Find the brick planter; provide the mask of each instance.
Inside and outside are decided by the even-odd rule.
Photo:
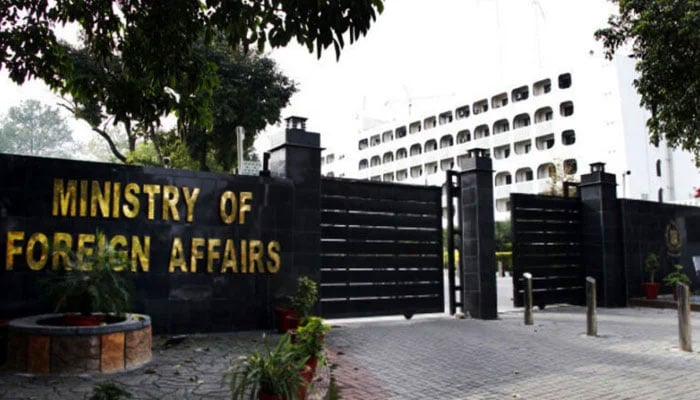
[[[16,371],[37,374],[68,374],[112,372],[138,367],[151,360],[151,321],[148,316],[136,314],[128,314],[125,321],[99,326],[55,326],[42,324],[41,321],[59,317],[59,314],[45,314],[12,320],[9,324],[7,364],[9,368]]]

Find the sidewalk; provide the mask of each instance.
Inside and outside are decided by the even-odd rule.
[[[692,313],[694,353],[678,352],[677,316],[675,310],[631,308],[598,310],[599,337],[585,337],[585,308],[566,306],[534,310],[535,326],[524,326],[522,311],[501,313],[497,321],[457,320],[443,314],[415,317],[411,320],[400,318],[354,321],[330,321],[334,328],[327,338],[331,360],[335,363],[334,373],[343,399],[558,399],[698,399],[700,391],[700,313]],[[127,386],[136,399],[226,399],[230,397],[223,375],[232,360],[261,344],[262,332],[244,332],[235,334],[192,336],[172,347],[164,346],[165,338],[154,336],[154,354],[152,363],[136,370],[106,375],[80,376],[30,376],[0,371],[0,399],[55,399],[68,400],[85,398],[95,383],[111,379]]]

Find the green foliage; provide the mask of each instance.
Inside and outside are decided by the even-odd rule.
[[[504,251],[500,252],[498,250],[495,254],[496,260],[498,262],[502,262],[504,270],[512,271],[512,252],[510,251]]]
[[[303,379],[299,372],[303,368],[307,358],[301,358],[296,348],[291,344],[289,335],[285,334],[280,339],[274,349],[270,350],[266,340],[264,344],[264,349],[262,353],[256,350],[233,363],[227,374],[230,378],[230,385],[233,400],[257,399],[260,391],[273,395],[277,395],[288,400],[298,399],[299,389],[303,383]]]
[[[323,354],[323,339],[327,333],[331,329],[329,325],[323,323],[323,321],[320,317],[312,316],[307,319],[306,323],[297,329],[296,342],[295,344],[298,348],[301,355],[305,356],[322,358]]]
[[[655,271],[660,267],[660,263],[658,257],[655,253],[651,252],[646,255],[644,267],[645,271],[650,273],[650,282],[654,284]]]
[[[307,277],[299,277],[297,280],[297,287],[295,292],[289,297],[292,308],[298,312],[302,323],[308,318],[317,301],[318,291],[316,282]]]
[[[674,271],[668,274],[663,280],[665,285],[673,288],[677,286],[678,283],[682,283],[689,286],[691,285],[691,281],[689,277],[683,272],[683,266],[679,264],[673,265]]]
[[[19,106],[11,107],[6,114],[0,121],[0,152],[36,156],[70,157],[75,152],[75,144],[72,137],[72,132],[65,120],[59,113],[58,109],[49,106],[35,100],[27,100],[21,102]]]
[[[611,59],[616,51],[628,43],[632,44],[630,55],[636,59],[636,67],[639,77],[634,81],[634,85],[641,97],[641,105],[652,113],[647,123],[651,142],[656,143],[663,137],[671,147],[679,147],[694,152],[696,157],[700,157],[700,72],[696,60],[700,59],[700,0],[613,0],[619,2],[619,14],[609,18],[607,27],[595,31],[596,38],[603,41],[607,57]]]
[[[495,231],[496,251],[510,251],[512,247],[511,238],[511,232],[512,228],[510,219],[505,221],[495,221]]]
[[[133,397],[131,392],[130,392],[117,383],[111,382],[101,382],[103,383],[98,383],[93,386],[93,390],[89,400],[119,400]]]
[[[189,134],[211,132],[215,122],[215,90],[220,83],[216,64],[197,48],[200,43],[206,48],[216,39],[229,50],[246,52],[250,46],[261,52],[267,47],[281,48],[294,39],[319,55],[332,45],[338,57],[348,36],[351,43],[366,33],[383,6],[383,0],[345,0],[314,2],[291,2],[282,0],[239,2],[208,1],[204,3],[193,1],[164,2],[160,0],[83,2],[18,0],[0,9],[0,69],[6,68],[12,80],[20,85],[30,78],[41,79],[54,90],[69,98],[71,105],[66,105],[74,114],[88,122],[94,131],[104,138],[117,158],[126,162],[126,156],[120,152],[106,129],[108,124],[120,125],[128,135],[128,151],[135,151],[137,138],[152,140],[158,130],[161,118],[175,111]],[[57,39],[57,27],[74,24],[82,31],[81,46],[77,49]],[[276,107],[260,99],[255,99],[257,108]],[[226,165],[227,156],[221,155],[218,161]],[[253,84],[261,92],[269,87]],[[257,110],[265,116],[267,110]]]
[[[40,284],[44,290],[44,294],[55,307],[56,311],[67,309],[66,311],[80,311],[84,316],[96,312],[120,314],[126,312],[129,307],[131,289],[130,282],[118,271],[126,271],[130,264],[125,252],[114,250],[112,246],[108,244],[105,236],[98,232],[95,236],[97,244],[95,248],[86,248],[80,252],[76,253],[64,248],[58,248],[53,251],[53,255],[59,257],[64,255],[69,259],[67,267],[58,271],[52,271],[51,274],[40,280]]]

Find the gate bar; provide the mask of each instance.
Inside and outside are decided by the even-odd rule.
[[[449,310],[451,315],[456,314],[456,306],[463,307],[463,301],[456,302],[456,292],[462,289],[462,286],[457,286],[455,281],[456,265],[454,254],[454,250],[455,237],[461,237],[461,230],[455,231],[454,220],[455,215],[454,198],[459,196],[458,186],[455,185],[454,178],[457,175],[455,171],[449,170],[446,173],[446,182],[444,186],[444,194],[446,201],[446,205],[447,233],[446,237],[448,280],[449,302]],[[461,264],[460,266],[460,280],[461,278]]]

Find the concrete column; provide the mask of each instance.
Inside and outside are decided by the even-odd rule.
[[[305,118],[290,116],[287,120],[287,128],[274,137],[272,147],[269,151],[269,167],[271,176],[290,179],[293,188],[293,206],[283,218],[292,217],[292,241],[287,260],[292,259],[291,265],[282,265],[274,290],[278,293],[290,294],[296,286],[296,277],[305,275],[320,284],[320,267],[321,177],[321,150],[319,133],[305,131]]]
[[[482,157],[482,152],[476,149],[463,166],[463,172],[459,174],[459,178],[461,194],[461,219],[462,239],[460,253],[463,274],[462,278],[462,296],[464,304],[463,309],[472,317],[482,319],[497,319],[496,271],[494,226],[493,174],[491,158]]]
[[[580,192],[582,205],[582,261],[584,269],[584,276],[589,276],[595,279],[598,287],[597,296],[597,303],[604,307],[625,307],[627,299],[621,241],[621,219],[619,206],[616,195],[616,178],[614,174],[606,173],[604,167],[604,163],[592,163],[591,172],[581,176]]]

